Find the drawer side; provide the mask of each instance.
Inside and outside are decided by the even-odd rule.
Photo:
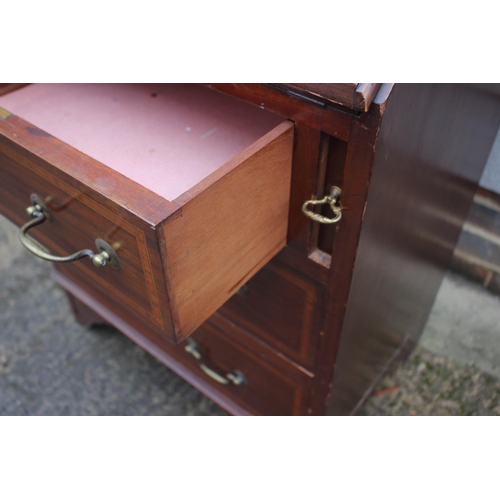
[[[286,245],[293,143],[293,123],[285,122],[264,136],[258,150],[250,155],[243,153],[232,169],[186,201],[181,210],[181,216],[166,221],[163,226],[163,258],[176,329],[177,342],[181,341],[200,325],[223,304],[247,281]]]

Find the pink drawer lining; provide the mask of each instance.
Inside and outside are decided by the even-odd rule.
[[[283,118],[233,98],[194,84],[34,84],[0,97],[0,107],[4,108],[167,199],[173,200],[192,187],[284,120]]]

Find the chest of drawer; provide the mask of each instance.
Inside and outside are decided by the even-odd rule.
[[[63,266],[65,275],[78,277],[160,329],[166,338],[179,343],[193,332],[286,244],[294,124],[278,116],[202,87],[189,85],[32,85],[0,97],[0,173],[2,181],[0,211],[20,226],[31,220],[24,210],[36,200],[41,202],[43,210],[32,213],[34,217],[44,214],[44,221],[27,232],[45,247],[41,251],[50,256],[70,254],[85,249],[91,254],[105,255],[105,265],[97,268],[87,256]],[[108,245],[104,249],[94,242],[98,239]]]

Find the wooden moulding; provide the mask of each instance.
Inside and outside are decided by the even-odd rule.
[[[302,83],[294,84],[279,84],[291,89],[324,99],[333,103],[348,107],[358,112],[364,112],[368,111],[381,85],[380,83]]]

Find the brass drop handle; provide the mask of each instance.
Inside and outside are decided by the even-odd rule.
[[[227,384],[231,383],[235,385],[243,385],[249,383],[244,375],[244,374],[237,370],[233,370],[233,371],[224,375],[221,374],[206,365],[202,360],[202,355],[198,345],[193,339],[188,339],[185,347],[185,351],[192,355],[198,361],[198,365],[202,370],[206,374],[214,380],[221,384],[227,385]]]
[[[317,222],[325,224],[330,224],[337,223],[342,218],[342,209],[338,203],[341,193],[341,189],[335,186],[331,186],[328,193],[322,200],[309,200],[304,203],[302,207],[302,212],[311,219]],[[324,205],[329,204],[334,214],[334,218],[329,218],[319,214],[315,213],[308,208],[309,205]]]
[[[120,269],[120,264],[117,255],[110,245],[103,240],[99,239],[95,241],[99,254],[89,249],[85,249],[68,256],[55,256],[49,253],[39,244],[29,236],[27,234],[28,230],[39,225],[52,218],[50,211],[37,195],[31,195],[32,205],[25,210],[33,219],[22,226],[19,234],[19,238],[24,247],[29,251],[38,257],[45,260],[58,263],[68,263],[82,258],[88,256],[96,267],[102,267],[109,263],[114,269]]]

